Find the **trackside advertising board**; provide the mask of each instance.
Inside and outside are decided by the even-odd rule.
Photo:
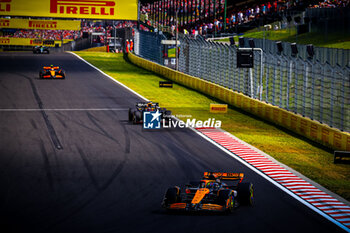
[[[29,0],[0,0],[0,15],[7,16],[30,16],[41,17],[64,18],[78,18],[99,19],[122,20],[137,20],[137,0]]]
[[[228,105],[226,104],[210,104],[210,112],[213,113],[227,113],[228,109]]]
[[[48,47],[54,47],[56,43],[57,44],[60,46],[61,46],[62,41],[58,40],[56,40],[55,39],[54,44],[50,45],[42,43],[44,42],[44,41],[40,39],[30,38],[12,38],[0,37],[0,45],[16,45],[27,46],[31,46],[44,45]],[[65,40],[67,39],[63,40],[63,43],[66,43],[73,40]]]
[[[2,18],[1,20],[0,18],[0,28],[4,28],[23,29],[35,29],[56,30],[80,30],[81,28],[81,22],[76,20],[41,20],[25,19],[21,19],[17,18],[9,19]]]

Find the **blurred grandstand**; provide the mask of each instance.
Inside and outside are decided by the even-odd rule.
[[[141,29],[148,31],[164,31],[174,34],[176,22],[176,8],[178,11],[178,22],[179,32],[191,35],[201,35],[205,36],[214,34],[227,33],[239,33],[278,21],[284,21],[284,24],[280,24],[278,28],[285,27],[291,24],[294,17],[298,17],[302,19],[302,13],[308,8],[345,8],[349,7],[349,0],[328,0],[321,2],[313,0],[280,0],[276,1],[260,0],[251,1],[243,0],[234,1],[226,0],[210,0],[200,1],[192,0],[178,1],[174,0],[152,1],[142,1],[141,12],[144,23]]]
[[[141,12],[147,24],[158,29],[162,26],[174,31],[175,20],[176,16],[175,13],[176,3],[179,8],[178,14],[179,20],[179,28],[180,32],[191,34],[195,33],[201,35],[211,34],[223,32],[237,32],[282,19],[281,17],[292,14],[305,8],[310,1],[287,0],[273,1],[227,1],[225,5],[225,0],[211,1],[169,1],[165,4],[162,4],[162,1],[155,1],[142,4]]]

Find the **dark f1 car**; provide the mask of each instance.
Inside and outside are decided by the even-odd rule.
[[[253,183],[242,183],[244,175],[243,173],[231,173],[209,172],[205,172],[202,180],[198,182],[191,182],[184,187],[184,192],[182,192],[181,188],[177,186],[169,188],[166,192],[161,206],[169,210],[200,211],[210,211],[231,213],[233,209],[241,205],[252,205],[254,196],[253,193]],[[229,185],[221,181],[232,181],[233,185]]]
[[[50,52],[48,47],[42,46],[37,46],[33,47],[33,53],[36,54],[40,54],[45,53],[49,54]]]
[[[65,71],[60,68],[61,67],[50,65],[52,66],[44,66],[40,72],[39,73],[39,77],[42,78],[50,78],[61,79],[65,79],[66,76]]]
[[[129,121],[135,123],[133,124],[142,123],[143,121],[143,113],[145,112],[149,112],[158,111],[161,115],[161,120],[169,120],[171,117],[171,111],[170,111],[165,108],[160,108],[158,103],[148,102],[139,102],[138,104],[137,102],[134,108],[129,108],[128,119]]]

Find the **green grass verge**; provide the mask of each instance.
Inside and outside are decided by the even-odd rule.
[[[106,52],[107,49],[106,46],[102,46],[100,47],[94,47],[83,50],[85,52]]]
[[[168,108],[175,114],[192,115],[193,118],[204,120],[214,117],[214,118],[222,121],[222,128],[241,139],[265,152],[281,162],[289,166],[322,185],[349,200],[350,200],[350,164],[333,164],[333,155],[328,151],[307,140],[254,117],[239,110],[231,107],[227,114],[213,114],[209,113],[209,104],[219,102],[209,97],[180,85],[174,84],[174,88],[159,88],[158,84],[163,78],[150,72],[126,62],[121,54],[114,54],[86,52],[75,52],[80,56],[92,64],[98,67],[106,73],[152,101],[159,102],[160,106]]]

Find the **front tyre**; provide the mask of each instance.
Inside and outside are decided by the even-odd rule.
[[[219,204],[225,207],[225,212],[229,214],[230,213],[232,213],[235,207],[235,198],[232,190],[228,189],[229,190],[220,190],[218,196]]]
[[[133,123],[136,124],[142,120],[141,112],[139,111],[135,111],[133,117]]]
[[[231,194],[226,203],[226,213],[230,214],[231,213],[232,213],[235,207],[235,200],[233,195]]]
[[[168,206],[169,205],[180,201],[180,188],[178,187],[170,187],[172,188],[168,188],[164,197],[164,199],[163,203],[164,207]]]

